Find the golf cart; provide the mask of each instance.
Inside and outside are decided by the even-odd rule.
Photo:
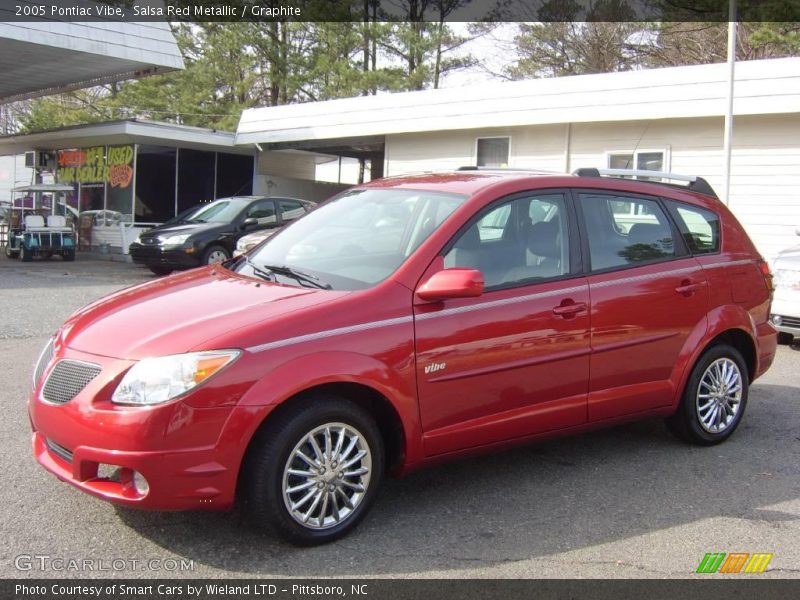
[[[14,188],[12,192],[20,196],[12,200],[9,223],[9,232],[5,250],[7,256],[13,258],[19,257],[23,261],[30,261],[35,256],[49,257],[55,254],[61,255],[66,262],[75,260],[76,236],[72,218],[66,218],[75,210],[67,204],[66,197],[59,197],[74,191],[72,186],[60,184],[34,184]]]

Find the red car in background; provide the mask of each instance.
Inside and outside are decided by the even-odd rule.
[[[332,541],[352,529],[369,511],[385,473],[401,474],[430,463],[643,418],[664,417],[677,435],[702,446],[722,442],[735,431],[745,412],[749,385],[772,364],[777,334],[769,323],[772,276],[739,224],[702,178],[667,176],[688,186],[614,176],[666,177],[665,173],[582,170],[573,176],[473,170],[382,179],[350,190],[281,230],[256,250],[229,264],[209,266],[119,291],[76,312],[46,345],[35,369],[29,406],[35,457],[49,472],[87,493],[128,506],[152,509],[229,509],[238,498],[261,523],[299,545]]]

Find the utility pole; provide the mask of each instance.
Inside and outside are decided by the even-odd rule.
[[[733,119],[734,84],[735,69],[737,24],[736,19],[736,0],[729,0],[729,15],[727,48],[728,82],[727,109],[725,114],[723,148],[724,160],[723,183],[724,183],[722,199],[726,205],[730,204],[731,159],[732,151]]]

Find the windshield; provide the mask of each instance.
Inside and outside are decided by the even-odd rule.
[[[384,190],[368,189],[350,191],[318,208],[273,236],[257,251],[248,257],[250,262],[242,261],[237,270],[249,275],[258,276],[257,268],[284,267],[313,276],[314,280],[338,290],[352,290],[368,288],[387,278],[425,241],[467,197],[462,195],[413,190]],[[281,283],[299,283],[284,273],[273,273]]]
[[[188,221],[204,222],[227,223],[232,222],[234,218],[238,215],[242,207],[240,203],[222,199],[215,201],[209,204],[201,206],[195,211],[185,216],[184,219]]]

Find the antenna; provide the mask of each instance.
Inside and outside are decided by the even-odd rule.
[[[639,166],[629,164],[635,159],[636,153],[640,145],[642,140],[650,125],[651,121],[648,121],[645,126],[637,141],[630,158],[626,164],[626,169],[635,169]],[[662,168],[666,166],[663,164]]]

